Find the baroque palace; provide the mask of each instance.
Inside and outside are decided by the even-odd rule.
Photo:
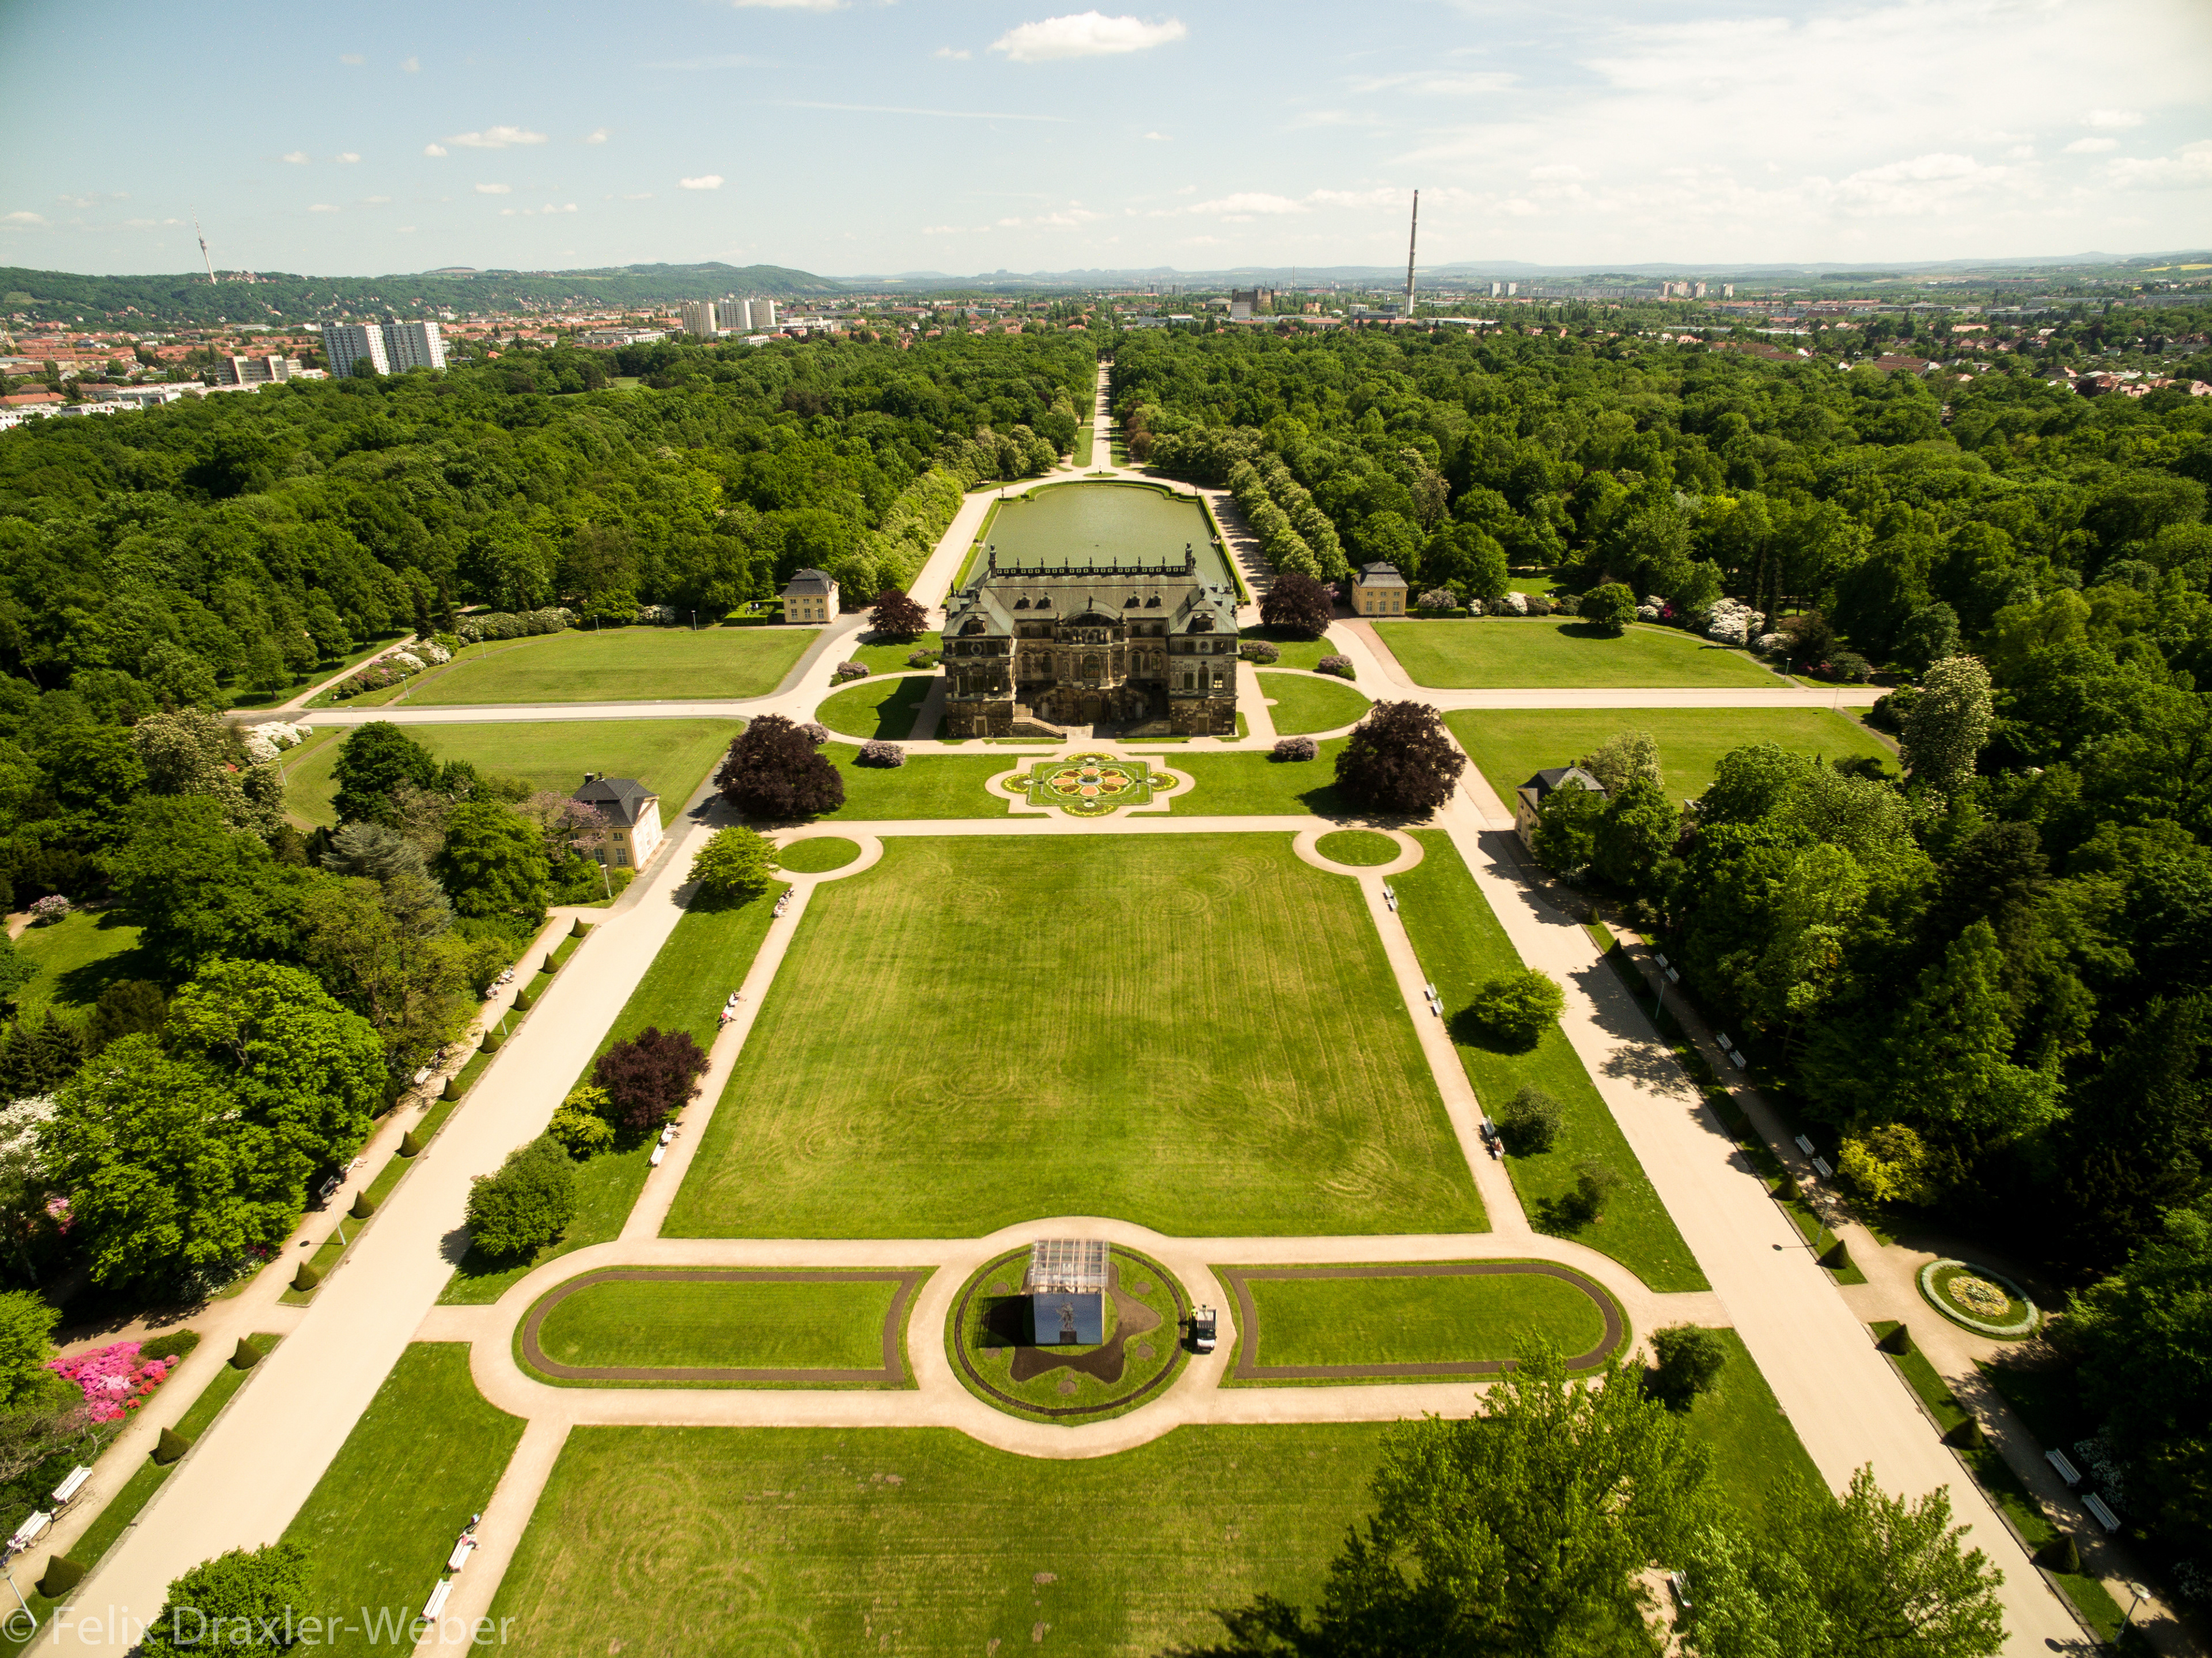
[[[984,571],[948,601],[942,646],[947,696],[941,732],[955,738],[1019,735],[1024,724],[1123,726],[1123,735],[1236,735],[1237,598],[1231,587],[1205,579],[1198,553],[1187,544],[1180,558],[1165,563],[1108,558],[1079,565],[1005,562],[993,551]]]

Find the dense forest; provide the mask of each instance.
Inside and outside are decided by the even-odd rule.
[[[0,309],[43,322],[88,322],[134,316],[151,324],[191,325],[321,319],[392,311],[499,312],[562,306],[658,307],[687,299],[718,299],[730,294],[802,297],[842,292],[842,283],[804,271],[774,266],[735,267],[712,262],[696,265],[646,265],[551,272],[495,270],[400,274],[374,277],[311,276],[286,273],[253,273],[247,282],[231,276],[212,285],[204,274],[98,276],[0,267]]]
[[[1555,793],[1536,844],[1557,872],[1622,904],[1682,965],[1685,986],[1717,1027],[1741,1033],[1762,1083],[1833,1145],[1862,1202],[1993,1241],[2079,1291],[2058,1337],[2081,1360],[2083,1392],[2129,1465],[2133,1512],[2185,1554],[2202,1552],[2212,1517],[2212,401],[2174,390],[2090,398],[2015,361],[1977,373],[1896,374],[1595,336],[1143,334],[1119,343],[1114,393],[1133,452],[1176,474],[1236,489],[1278,565],[1329,575],[1380,557],[1453,604],[1500,596],[1510,565],[1553,571],[1565,598],[1614,581],[1692,626],[1725,594],[1761,610],[1801,667],[1895,683],[1875,719],[1902,733],[1903,775],[1868,775],[1755,744],[1729,756],[1712,790],[1686,811],[1663,793],[1651,746],[1628,737],[1596,760],[1610,793]]]

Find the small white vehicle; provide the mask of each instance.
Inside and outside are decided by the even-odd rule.
[[[1218,1314],[1209,1307],[1201,1306],[1195,1309],[1191,1317],[1191,1339],[1194,1350],[1199,1353],[1210,1353],[1215,1350],[1218,1339]]]

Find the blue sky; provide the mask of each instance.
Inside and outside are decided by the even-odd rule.
[[[1139,12],[914,0],[646,0],[628,5],[214,4],[183,10],[131,0],[9,0],[0,94],[0,263],[99,272],[180,270],[198,263],[188,222],[196,206],[220,266],[357,275],[459,265],[536,267],[714,259],[850,273],[1402,262],[1407,197],[1422,189],[1422,262],[1866,261],[2151,251],[2212,244],[2212,7],[2199,0],[1677,0],[1672,4],[1407,0],[1382,8],[1188,4]]]

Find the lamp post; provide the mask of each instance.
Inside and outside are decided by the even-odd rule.
[[[2149,1594],[2148,1588],[2139,1582],[2131,1581],[2126,1585],[2131,1594],[2131,1603],[2124,1622],[2124,1630],[2132,1627],[2136,1611]]]

